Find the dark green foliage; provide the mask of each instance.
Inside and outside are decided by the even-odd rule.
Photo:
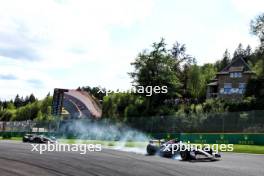
[[[226,107],[227,107],[228,111],[231,112],[244,111],[257,110],[255,106],[256,104],[256,99],[251,97],[248,97],[246,98],[241,101],[228,101],[224,102]]]
[[[18,94],[17,94],[14,100],[14,105],[17,109],[18,108],[22,106],[23,106],[24,101],[22,96],[22,98],[20,98]]]
[[[24,106],[25,106],[30,103],[33,103],[37,100],[33,94],[30,94],[30,96],[26,96],[25,99],[22,97],[21,97],[17,94],[14,100],[14,106],[17,108]]]
[[[111,118],[116,120],[119,121],[123,121],[128,117],[134,117],[143,115],[146,109],[146,100],[142,97],[138,96],[134,94],[126,93],[113,93],[109,95],[104,97],[103,104],[103,117]]]
[[[132,79],[134,84],[137,88],[141,86],[145,87],[150,86],[154,87],[157,86],[161,87],[166,85],[168,92],[166,93],[154,94],[151,96],[147,96],[144,93],[143,95],[146,101],[146,108],[145,112],[150,115],[153,115],[157,113],[156,109],[164,104],[164,101],[167,99],[181,97],[182,89],[183,85],[180,79],[183,72],[182,65],[191,63],[194,59],[185,53],[186,47],[176,42],[173,46],[171,50],[168,50],[163,38],[161,41],[152,45],[152,50],[149,52],[143,51],[145,52],[140,53],[133,63],[130,65],[134,66],[134,72],[129,73]]]
[[[14,115],[13,114],[13,113],[8,110],[4,109],[6,110],[0,110],[0,120],[3,121],[8,121],[12,119]]]
[[[223,55],[223,58],[222,59],[218,61],[214,64],[217,70],[217,71],[221,71],[223,69],[229,64],[230,64],[231,60],[229,51],[226,49]]]
[[[27,98],[26,97],[25,101],[17,95],[15,99],[14,104],[12,101],[6,102],[2,102],[2,108],[0,105],[0,121],[11,121],[9,120],[18,121],[29,120],[33,120],[37,118],[40,111],[43,115],[43,116],[41,120],[52,120],[51,111],[52,96],[48,96],[41,101],[39,101],[35,98],[33,94],[32,94]]]
[[[237,48],[234,52],[232,60],[234,60],[238,58],[244,58],[242,59],[247,60],[251,53],[251,47],[249,46],[248,45],[247,49],[244,49],[242,44],[240,43]]]
[[[246,90],[245,96],[253,96],[257,98],[263,97],[264,95],[264,79],[260,79],[260,78],[258,79],[252,79],[248,82]]]
[[[79,89],[80,90],[87,91],[88,92],[95,97],[100,101],[102,101],[104,96],[106,95],[106,89],[104,88],[98,87],[100,86],[96,87],[84,86],[86,87],[81,87],[80,89],[80,86],[77,90]]]
[[[200,100],[204,100],[206,96],[206,91],[208,82],[215,77],[216,72],[216,68],[211,64],[204,64],[203,66],[193,65],[189,67],[187,74],[187,86],[188,98],[194,98]]]
[[[258,36],[263,47],[264,41],[264,13],[262,13],[253,20],[251,22],[251,31],[254,35]]]

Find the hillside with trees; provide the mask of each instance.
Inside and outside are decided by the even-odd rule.
[[[44,121],[49,121],[53,120],[51,113],[52,96],[48,95],[42,100],[37,100],[33,94],[32,93],[31,95],[24,98],[17,95],[14,100],[6,101],[0,101],[0,121],[23,121],[27,120]]]
[[[236,50],[232,54],[227,50],[224,51],[222,58],[214,63],[209,63],[202,65],[197,65],[195,57],[187,52],[187,46],[176,41],[170,48],[166,43],[165,39],[155,42],[149,50],[142,50],[131,64],[134,70],[129,73],[132,81],[132,85],[138,88],[138,86],[167,86],[169,92],[165,94],[154,94],[148,97],[144,94],[132,93],[112,93],[108,95],[99,91],[101,87],[91,87],[87,86],[77,88],[89,92],[101,102],[103,106],[103,118],[108,118],[118,121],[128,121],[132,117],[167,116],[171,115],[176,116],[180,113],[189,114],[224,112],[259,110],[264,109],[264,93],[263,89],[264,75],[264,13],[251,21],[250,25],[252,34],[258,37],[260,42],[258,47],[253,49],[248,45],[239,44]],[[206,100],[206,94],[207,84],[214,78],[216,73],[221,70],[238,57],[242,57],[248,64],[256,74],[255,78],[250,80],[247,86],[245,95],[243,99],[239,101],[229,101],[222,99],[212,99]],[[51,114],[51,109],[52,97],[48,94],[46,98],[42,100],[37,100],[33,94],[24,98],[17,95],[13,100],[0,102],[0,121],[18,120],[19,121],[25,120],[48,121],[54,120]]]

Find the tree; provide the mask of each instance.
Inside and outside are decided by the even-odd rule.
[[[99,87],[101,86],[95,87],[85,86],[87,87],[83,87],[79,89],[81,90],[85,90],[84,91],[88,92],[99,100],[101,100],[99,101],[103,100],[103,97],[106,96],[106,89],[104,88]]]
[[[179,78],[182,84],[181,91],[182,98],[183,97],[189,98],[190,97],[189,92],[188,90],[187,92],[187,87],[189,75],[188,76],[191,66],[192,65],[186,64],[183,65],[183,70],[180,74]]]
[[[145,98],[132,93],[113,93],[106,96],[104,97],[103,104],[103,117],[110,118],[119,121],[125,121],[127,117],[135,117],[139,116],[144,115],[143,112],[145,109]]]
[[[35,120],[40,121],[44,120],[43,119],[43,115],[40,109],[37,114],[37,116]]]
[[[230,58],[230,54],[228,50],[226,49],[223,55],[222,62],[222,66],[223,68],[227,66],[229,63],[230,65],[231,59]]]
[[[247,57],[251,56],[252,52],[252,49],[250,45],[249,44],[245,50],[245,54]]]
[[[245,95],[249,97],[249,96],[253,96],[257,98],[263,97],[262,89],[264,88],[263,85],[263,79],[251,79],[248,83],[246,89]]]
[[[174,68],[176,72],[179,72],[183,70],[183,67],[181,66],[185,65],[185,66],[193,64],[196,62],[194,57],[193,57],[188,54],[186,54],[186,46],[183,44],[181,44],[176,41],[173,45],[172,49],[170,50],[171,52],[171,54],[174,60],[175,60],[175,64]]]
[[[36,100],[35,96],[32,94],[31,93],[28,99],[29,103],[34,103]]]
[[[2,110],[4,111],[0,111],[0,120],[3,121],[9,121],[14,117],[14,113],[13,113],[9,110]]]
[[[2,107],[3,109],[7,109],[8,105],[8,103],[9,102],[6,101],[2,102]]]
[[[260,45],[258,49],[257,49],[255,53],[257,59],[257,64],[260,64],[256,67],[263,68],[264,68],[264,13],[261,14],[251,21],[251,30],[252,34],[253,34],[259,37],[260,41]],[[264,77],[264,69],[262,69],[260,75],[260,77]]]
[[[180,90],[180,94],[185,97],[188,97],[187,85],[188,77],[188,72],[191,66],[192,65],[196,63],[196,62],[195,58],[190,55],[186,53],[186,48],[185,44],[180,44],[180,43],[176,41],[173,45],[172,49],[170,51],[172,56],[175,61],[175,63],[174,70],[178,77],[182,85]]]
[[[14,100],[14,105],[17,109],[18,108],[24,105],[22,104],[24,103],[22,98],[19,98],[21,97],[17,94]]]
[[[215,76],[217,72],[217,71],[216,67],[212,64],[203,64],[205,65],[201,66],[201,71],[203,76],[206,83],[206,84],[210,82],[210,80],[212,80]]]
[[[15,110],[16,107],[15,106],[13,102],[11,101],[7,103],[7,108],[5,109],[11,110]]]
[[[192,96],[192,97],[197,99],[201,97],[204,92],[204,90],[206,86],[205,80],[203,76],[199,67],[200,66],[194,65],[193,65],[189,71],[188,73],[188,77],[187,90],[189,91]]]
[[[47,114],[49,109],[49,106],[53,105],[52,104],[52,97],[48,95],[41,101],[41,103],[40,108],[43,114]]]
[[[230,64],[231,60],[230,58],[230,54],[228,50],[226,49],[221,60],[216,62],[215,65],[215,66],[217,69],[217,71],[221,71],[223,69],[229,64]]]
[[[240,42],[236,50],[234,52],[232,61],[233,60],[234,60],[238,58],[242,58],[245,59],[247,57],[246,50],[243,49],[243,46]]]
[[[201,70],[202,78],[203,82],[203,86],[200,88],[202,89],[200,94],[200,98],[204,99],[206,98],[207,84],[214,78],[215,78],[217,71],[216,67],[212,64],[205,64],[200,68]]]
[[[262,77],[263,74],[264,76],[263,72],[264,74],[264,66],[263,68],[264,64],[264,62],[263,64],[264,60],[259,59],[252,67],[252,68],[258,77]]]
[[[164,103],[164,100],[170,97],[176,97],[180,96],[180,88],[181,84],[177,74],[179,64],[182,63],[183,58],[178,57],[183,54],[181,53],[185,50],[181,47],[180,52],[175,49],[171,49],[171,53],[166,49],[166,45],[163,38],[161,41],[152,45],[152,50],[149,52],[144,51],[138,55],[138,57],[134,60],[136,61],[130,64],[134,67],[135,71],[129,74],[133,80],[133,83],[136,87],[141,86],[145,87],[150,86],[154,87],[155,86],[167,86],[168,92],[167,94],[153,94],[152,96],[146,97],[147,101],[147,106],[146,110],[151,114],[155,114],[155,108]]]
[[[261,43],[261,47],[264,47],[264,13],[261,14],[251,21],[251,26],[250,24],[251,30],[251,32],[255,35],[259,37]]]

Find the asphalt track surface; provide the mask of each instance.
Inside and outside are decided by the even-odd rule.
[[[192,162],[187,162],[163,158],[156,156],[145,156],[145,155],[106,149],[104,149],[100,152],[89,152],[85,155],[81,155],[76,152],[50,152],[40,155],[39,153],[30,151],[32,148],[30,144],[26,144],[9,141],[0,141],[0,176],[48,176],[52,175],[65,176],[88,176],[92,175],[99,176],[106,176],[110,175],[115,176],[140,176],[153,176],[160,175],[164,176],[168,175],[175,176],[264,176],[264,155],[244,154],[226,153],[222,154],[223,158],[222,160],[213,162],[198,161]]]

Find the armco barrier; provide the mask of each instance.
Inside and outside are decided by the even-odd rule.
[[[177,139],[185,142],[196,143],[218,144],[228,144],[226,143],[233,144],[254,145],[264,145],[264,133],[154,133],[149,135],[152,136],[150,137],[157,139]],[[25,132],[0,132],[0,137],[6,138],[13,137],[21,137],[27,133]],[[55,136],[59,137],[63,136],[67,138],[74,138],[74,136],[63,135],[58,133],[52,133],[45,132],[41,133],[34,133],[37,134],[43,134],[49,136]]]
[[[264,133],[154,133],[150,134],[151,137],[157,139],[178,139],[185,142],[196,143],[218,144],[234,144],[255,145],[264,145]]]
[[[190,141],[190,143],[198,143],[217,144],[227,144],[227,143],[231,144],[235,144],[254,145],[264,145],[264,133],[255,133],[257,134],[249,133],[203,133],[181,133],[180,138],[181,140],[185,142]]]
[[[30,132],[0,132],[0,137],[7,138],[18,137],[22,137],[26,134]],[[49,136],[56,136],[56,133],[42,132],[33,132],[29,134],[33,134],[44,135]]]
[[[179,141],[181,134],[179,133],[152,133],[150,134],[151,138],[158,139],[178,139]]]

